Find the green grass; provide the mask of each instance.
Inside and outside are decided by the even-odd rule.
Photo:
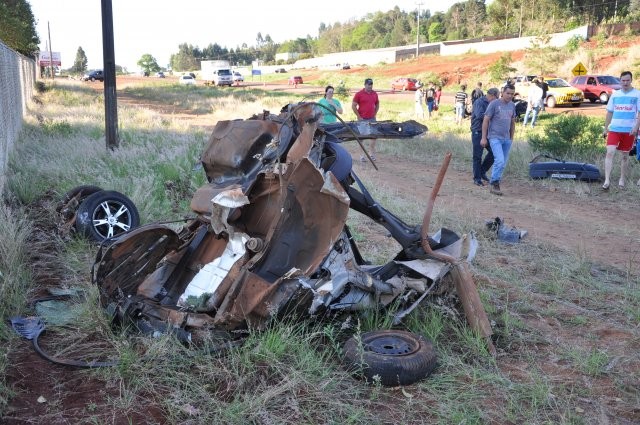
[[[638,404],[638,395],[625,391],[640,379],[633,359],[619,347],[603,347],[595,337],[593,324],[614,322],[632,337],[640,320],[640,297],[637,284],[638,268],[632,263],[625,271],[608,268],[595,274],[593,261],[582,252],[568,252],[548,244],[532,242],[507,247],[479,230],[477,236],[483,251],[473,262],[473,272],[492,324],[500,357],[490,358],[482,338],[468,328],[455,295],[439,292],[404,319],[405,327],[432,340],[437,348],[439,367],[430,378],[399,391],[355,380],[341,368],[342,343],[353,333],[391,327],[390,314],[372,311],[329,322],[314,320],[285,320],[270,323],[266,330],[249,334],[244,345],[221,356],[181,345],[173,337],[145,338],[111,326],[98,301],[98,294],[88,275],[97,246],[79,237],[63,241],[54,236],[46,270],[67,286],[83,288],[86,295],[77,299],[80,320],[74,327],[53,327],[49,347],[60,355],[119,358],[119,367],[87,371],[85,376],[119,391],[107,400],[89,402],[84,408],[91,422],[105,424],[105,410],[125,417],[143,405],[161,409],[167,423],[209,423],[236,424],[259,423],[297,424],[460,423],[592,423],[583,400],[599,397],[599,380],[611,379],[624,408]],[[44,95],[43,123],[30,115],[10,163],[7,203],[0,208],[0,282],[0,369],[7,370],[7,353],[14,349],[16,339],[6,324],[6,317],[27,312],[26,301],[38,276],[28,254],[38,222],[25,211],[35,203],[45,206],[45,219],[54,220],[53,205],[60,195],[79,184],[93,184],[125,193],[137,204],[143,223],[179,218],[189,213],[189,201],[194,191],[204,183],[203,172],[196,165],[209,133],[142,107],[119,107],[121,147],[112,153],[104,147],[100,97],[80,85],[59,83]],[[253,90],[231,90],[197,87],[193,90],[169,84],[151,87],[131,87],[128,96],[199,112],[212,119],[245,118],[264,109],[276,111],[289,96]],[[427,123],[431,131],[421,138],[380,143],[380,151],[423,168],[438,169],[446,152],[453,152],[451,167],[464,171],[470,169],[468,127],[455,125],[445,107],[438,116]],[[375,198],[409,223],[422,216],[426,196],[408,199],[394,186],[380,182],[369,186]],[[352,214],[348,221],[367,258],[386,261],[399,247],[371,239],[370,225],[361,215]],[[483,227],[482,218],[439,202],[432,219],[432,228],[444,226],[466,233]],[[526,133],[519,130],[507,173],[514,179],[525,179],[532,154],[525,140]],[[402,120],[412,118],[412,102],[387,101],[381,119]],[[586,197],[581,182],[532,182],[532,187],[542,187]],[[550,326],[566,327],[574,339],[575,350],[556,340]],[[0,409],[14,396],[6,382],[0,385]],[[572,219],[558,214],[558,222]],[[545,131],[545,119],[536,131]],[[509,259],[496,268],[496,260]],[[618,356],[625,367],[617,367]]]

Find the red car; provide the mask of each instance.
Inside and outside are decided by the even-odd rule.
[[[291,85],[303,84],[303,80],[301,76],[290,76],[288,80],[288,84]]]
[[[572,86],[583,91],[585,99],[589,99],[592,103],[598,100],[606,105],[613,91],[621,88],[620,81],[617,77],[609,75],[586,75],[575,77],[571,82]]]
[[[417,84],[418,86],[418,80],[413,78],[401,77],[392,81],[391,86],[391,90],[401,90],[405,91],[409,90],[414,91],[418,89]]]

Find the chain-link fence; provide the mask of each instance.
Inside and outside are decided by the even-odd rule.
[[[27,105],[33,94],[36,72],[36,64],[34,60],[21,55],[8,47],[0,41],[0,192],[4,190],[8,157],[19,136],[23,121],[23,117],[27,111]]]

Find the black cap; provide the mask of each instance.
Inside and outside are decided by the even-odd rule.
[[[370,78],[366,78],[368,79],[365,79],[364,83],[365,85],[372,84],[373,84],[373,80]]]

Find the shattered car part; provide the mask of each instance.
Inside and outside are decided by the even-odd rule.
[[[462,237],[445,228],[427,240],[430,253],[425,252],[421,227],[408,225],[376,202],[352,169],[351,155],[339,143],[352,137],[317,124],[322,112],[315,103],[289,105],[279,116],[266,112],[249,120],[221,121],[216,125],[200,160],[209,182],[197,190],[191,201],[191,209],[198,215],[177,232],[158,223],[144,226],[123,235],[97,254],[93,277],[100,289],[102,304],[113,312],[118,319],[135,322],[140,329],[150,332],[165,330],[168,325],[189,341],[193,332],[212,329],[230,331],[249,328],[258,329],[289,307],[304,308],[310,316],[384,306],[400,298],[406,308],[412,309],[425,297],[419,297],[438,284],[453,266],[436,255],[452,257],[469,262],[475,253],[476,240],[472,234]],[[363,258],[346,222],[350,208],[367,216],[386,229],[402,249],[386,264],[371,265]],[[414,122],[393,125],[389,129],[391,137],[409,137],[426,131],[426,127]]]

